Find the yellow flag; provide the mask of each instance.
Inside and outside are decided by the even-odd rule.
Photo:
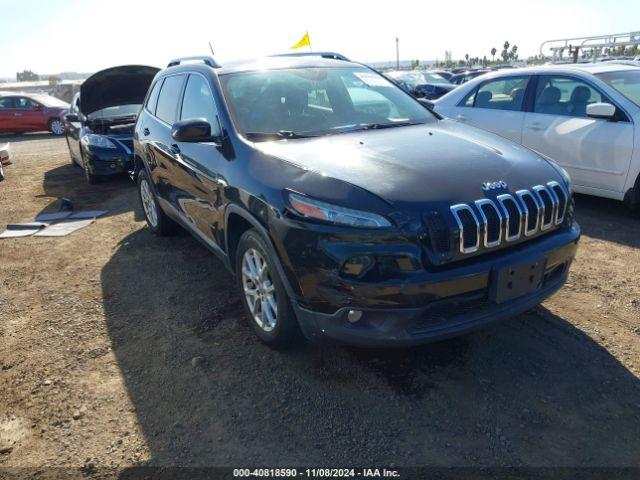
[[[311,46],[308,32],[306,32],[299,42],[290,48],[292,49],[296,49],[300,48],[304,46]]]

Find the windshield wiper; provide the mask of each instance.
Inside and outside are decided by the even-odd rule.
[[[310,138],[318,136],[318,135],[299,133],[293,131],[287,130],[280,130],[276,132],[247,132],[243,135],[249,139],[259,140],[278,139],[293,139]]]
[[[383,123],[375,123],[359,124],[348,127],[340,131],[344,132],[348,132],[368,130],[384,129],[389,128],[408,126],[417,125],[423,124],[423,122],[415,122],[405,121],[407,122]]]

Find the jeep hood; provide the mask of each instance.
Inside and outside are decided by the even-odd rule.
[[[137,65],[126,65],[107,69],[96,73],[90,77],[81,85],[80,94],[80,110],[85,116],[105,108],[123,105],[140,104],[144,101],[148,88],[159,69],[154,67]]]
[[[467,202],[504,192],[504,190],[486,193],[482,188],[483,182],[503,181],[507,183],[507,191],[513,192],[553,180],[562,182],[560,175],[550,163],[532,151],[494,134],[449,120],[440,120],[429,124],[329,135],[316,138],[263,142],[254,144],[264,153],[325,176],[348,182],[372,193],[398,208],[416,206],[421,209],[425,202],[448,204]]]

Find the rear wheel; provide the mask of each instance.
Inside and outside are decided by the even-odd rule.
[[[49,122],[49,131],[54,134],[54,135],[59,136],[63,135],[65,132],[65,127],[63,121],[59,119],[55,118],[56,119],[51,119]]]
[[[292,346],[299,337],[299,327],[289,297],[273,260],[269,254],[269,249],[256,229],[250,229],[241,236],[237,249],[236,262],[236,277],[245,310],[258,337],[266,344],[274,348],[282,349]]]
[[[175,232],[177,228],[177,224],[163,212],[157,201],[149,178],[145,169],[139,171],[137,183],[138,187],[138,194],[143,211],[148,227],[157,235],[162,236],[166,236]]]

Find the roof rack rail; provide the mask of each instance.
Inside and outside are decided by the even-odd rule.
[[[171,60],[167,66],[168,67],[176,66],[181,64],[184,62],[196,61],[200,61],[212,68],[220,68],[220,65],[210,56],[191,56],[187,57],[182,57]]]
[[[289,56],[298,57],[306,57],[311,56],[320,57],[328,59],[332,59],[344,61],[351,61],[346,57],[339,53],[327,51],[320,51],[318,52],[296,52],[276,54],[270,56],[275,57]]]

